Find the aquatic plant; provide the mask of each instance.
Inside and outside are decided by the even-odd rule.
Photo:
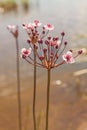
[[[18,26],[14,25],[8,25],[7,28],[13,36],[15,38],[16,48],[16,65],[17,73],[16,71],[17,75],[17,90],[18,104],[18,114],[19,126],[19,130],[22,130],[22,123],[21,110],[21,94],[20,81],[20,71],[19,58],[19,48],[18,37],[19,33]]]
[[[37,27],[38,27],[42,24],[38,22],[40,21],[34,21],[34,23],[24,24],[23,23],[23,27],[26,31],[29,37],[29,39],[27,41],[29,44],[31,40],[31,45],[30,45],[33,49],[33,53],[34,51],[33,56],[34,60],[33,58],[34,72],[34,84],[33,99],[33,118],[34,126],[34,130],[36,130],[36,116],[35,112],[36,106],[36,51],[37,53],[36,49],[37,49],[35,44],[37,43],[38,37]],[[22,58],[27,59],[25,58],[29,56],[31,52],[31,48],[27,49],[23,48],[21,52],[22,52]],[[31,29],[32,33],[30,34],[29,32]],[[26,52],[26,56],[25,54]],[[31,59],[32,61],[32,58]]]
[[[46,126],[45,130],[48,130],[49,120],[49,113],[50,95],[50,89],[51,73],[51,69],[58,67],[67,63],[67,64],[69,63],[71,64],[75,62],[75,58],[77,58],[81,53],[82,55],[82,50],[79,50],[74,56],[73,51],[74,50],[68,50],[65,54],[65,50],[67,46],[67,41],[64,41],[64,38],[65,34],[63,31],[60,36],[62,38],[56,37],[51,37],[49,33],[54,30],[54,26],[50,24],[45,24],[47,25],[40,26],[43,25],[37,20],[36,19],[33,23],[23,24],[23,27],[26,31],[28,35],[28,38],[27,43],[29,44],[29,48],[28,49],[24,48],[21,51],[21,57],[27,62],[32,65],[34,65],[34,86],[33,103],[33,112],[34,130],[36,130],[37,129],[36,124],[35,108],[36,94],[36,66],[39,67],[45,68],[47,71],[47,87],[46,108]],[[41,26],[41,29],[40,27]]]

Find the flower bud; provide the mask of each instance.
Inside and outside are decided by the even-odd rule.
[[[44,56],[41,56],[38,58],[42,61],[44,58]]]
[[[49,43],[49,41],[47,40],[45,40],[45,44],[48,45]]]
[[[53,40],[54,41],[58,41],[58,37],[54,37]]]
[[[55,37],[53,37],[53,41],[55,41]]]
[[[51,37],[49,35],[48,40],[51,40]]]
[[[34,48],[37,49],[38,49],[38,46],[34,45]]]
[[[45,49],[44,47],[43,52],[46,53],[47,51],[46,47]]]
[[[26,55],[22,54],[21,57],[21,58],[26,59]]]
[[[58,49],[59,46],[57,44],[55,48]]]
[[[73,52],[73,50],[68,50],[71,52]]]
[[[83,53],[83,50],[79,50],[78,53],[79,55]]]
[[[65,32],[63,32],[62,31],[61,36],[64,36],[65,34]]]
[[[59,38],[57,37],[55,37],[55,39],[57,42]]]
[[[22,26],[24,27],[25,25],[23,22]]]
[[[45,34],[45,31],[42,31],[42,34]]]
[[[40,38],[38,41],[39,44],[42,44],[43,42],[42,38],[41,40]]]
[[[28,38],[27,43],[31,44],[29,43],[31,42],[30,39],[29,40]]]
[[[64,45],[67,45],[67,41],[66,42],[65,40]]]

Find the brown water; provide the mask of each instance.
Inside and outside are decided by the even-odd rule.
[[[35,19],[37,19],[44,23],[51,23],[55,26],[55,30],[53,35],[60,35],[61,30],[66,32],[66,36],[65,39],[68,40],[69,44],[69,46],[77,49],[78,48],[82,48],[86,47],[87,48],[87,6],[87,0],[81,1],[83,0],[35,0],[31,0],[30,3],[30,7],[28,11],[28,12],[23,11],[22,7],[20,6],[19,10],[16,12],[13,11],[8,13],[2,14],[0,14],[0,87],[1,89],[7,87],[5,86],[10,86],[10,84],[16,81],[16,69],[15,56],[16,58],[15,49],[15,40],[5,27],[9,24],[15,24],[19,25],[20,33],[19,37],[19,41],[20,49],[23,47],[27,47],[28,46],[26,43],[27,36],[25,32],[22,28],[22,23],[27,23],[34,20]],[[21,77],[24,78],[28,76],[29,76],[31,79],[33,75],[32,72],[32,66],[31,66],[27,64],[22,60],[21,61]],[[38,77],[44,71],[39,69],[39,72]],[[84,67],[82,67],[83,65],[82,63],[81,67],[84,69],[87,64],[87,63],[84,63]],[[29,74],[28,72],[29,70]]]

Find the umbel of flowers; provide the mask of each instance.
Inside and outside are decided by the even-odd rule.
[[[51,73],[51,69],[58,67],[61,65],[68,63],[70,63],[70,64],[75,62],[75,58],[77,58],[81,53],[82,55],[82,50],[79,50],[76,55],[73,55],[73,50],[68,50],[65,54],[65,50],[67,46],[67,41],[64,41],[64,38],[65,34],[63,31],[60,38],[56,36],[54,37],[50,36],[50,31],[54,30],[54,26],[50,24],[43,25],[37,20],[36,19],[33,23],[23,24],[23,27],[26,31],[28,35],[27,43],[29,44],[29,48],[28,49],[24,48],[21,51],[21,57],[30,64],[33,65],[35,69],[36,67],[35,66],[40,67],[45,68],[47,71],[47,79],[48,77],[47,84],[47,94],[46,114],[46,126],[45,130],[48,130],[49,116],[49,111],[50,93],[50,85]],[[34,130],[36,130],[36,123],[35,110],[34,108]],[[35,98],[36,94],[34,97],[34,105],[33,107],[35,108]],[[36,78],[36,74],[33,74],[35,75],[34,78]],[[36,69],[35,70],[34,72],[36,73]],[[35,84],[36,86],[36,83]],[[36,93],[36,90],[35,91]]]
[[[52,37],[48,35],[50,30],[51,32],[54,28],[54,26],[50,24],[49,24],[42,26],[42,29],[39,33],[38,28],[41,24],[42,23],[38,23],[40,22],[35,20],[34,23],[24,24],[23,23],[23,27],[26,31],[29,37],[27,41],[27,43],[28,43],[30,47],[28,49],[24,48],[21,51],[21,57],[31,64],[34,64],[34,60],[32,56],[31,57],[31,53],[33,53],[34,52],[34,48],[32,47],[35,47],[35,52],[36,55],[38,60],[36,62],[36,66],[41,67],[48,69],[50,69],[66,63],[73,63],[75,62],[75,58],[79,55],[82,54],[82,50],[79,50],[75,56],[73,56],[73,50],[69,50],[65,53],[63,54],[64,51],[67,45],[67,42],[63,40],[65,34],[63,31],[61,34],[61,39],[58,38],[60,37]],[[61,56],[62,57],[61,61],[58,62]]]

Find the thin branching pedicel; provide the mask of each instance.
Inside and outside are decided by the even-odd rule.
[[[50,24],[45,24],[47,25],[42,26],[40,31],[38,31],[38,27],[42,24],[39,21],[35,20],[34,23],[24,24],[23,25],[23,26],[27,33],[29,37],[27,41],[29,45],[29,48],[27,49],[23,48],[21,51],[22,54],[21,55],[22,58],[29,63],[35,66],[45,68],[47,69],[47,75],[48,79],[47,86],[47,94],[46,103],[47,101],[46,108],[46,125],[45,130],[48,130],[49,118],[49,111],[50,95],[50,87],[51,69],[58,67],[66,63],[73,63],[75,62],[75,58],[82,54],[82,50],[79,50],[75,56],[73,56],[73,50],[68,50],[65,54],[65,50],[67,46],[67,41],[64,41],[64,38],[65,34],[63,31],[60,36],[62,38],[56,37],[51,37],[48,33],[54,29],[54,26]],[[35,58],[31,56],[35,54],[36,56]],[[37,56],[37,61],[36,59]]]
[[[17,67],[17,89],[18,103],[18,112],[19,126],[19,130],[22,130],[22,125],[21,112],[21,102],[20,89],[20,76],[19,63],[19,50],[18,37],[18,26],[12,25],[8,25],[7,27],[10,32],[11,32],[14,37],[16,41],[16,55],[17,53],[16,57],[16,61],[17,65],[16,63]]]

